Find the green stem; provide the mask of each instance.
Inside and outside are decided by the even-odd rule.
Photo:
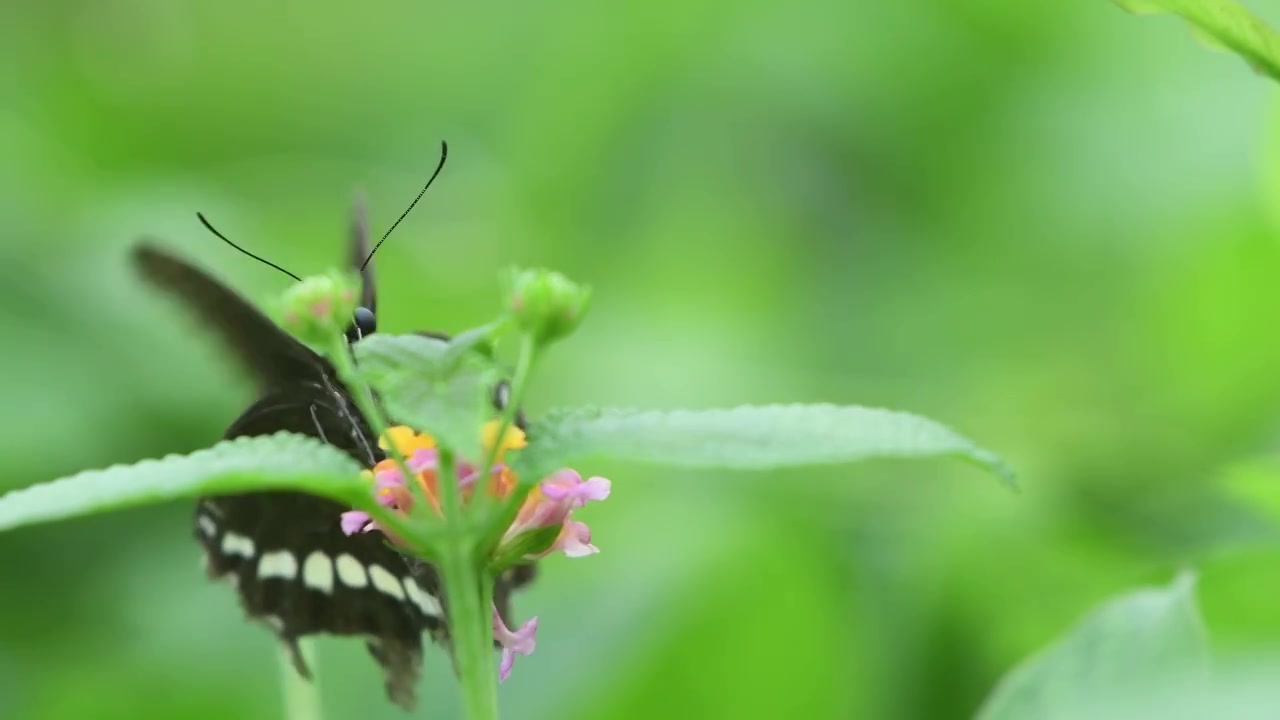
[[[281,647],[280,658],[284,711],[284,720],[322,720],[322,715],[316,659],[310,641],[303,639],[297,642],[298,651],[312,672],[312,680],[308,681],[300,676],[295,669],[288,650]]]
[[[467,717],[471,720],[497,720],[498,712],[492,626],[492,579],[483,573],[480,551],[470,521],[464,512],[461,493],[456,481],[455,456],[450,448],[439,447],[439,491],[443,518],[442,545],[434,555],[441,574],[454,655]],[[336,337],[329,357],[340,377],[352,393],[357,406],[379,438],[386,437],[389,424],[368,385],[358,376],[349,347],[343,337]],[[531,336],[525,336],[511,386],[512,395],[503,413],[498,435],[485,467],[492,468],[501,447],[501,441],[512,424],[532,367],[536,346]],[[393,531],[400,532],[418,548],[424,547],[421,533],[396,518],[384,526]],[[398,448],[391,446],[387,454],[395,460],[406,478],[412,477]],[[409,482],[419,508],[428,507],[416,483]],[[370,508],[370,513],[382,523],[390,513]],[[302,716],[288,720],[310,720]]]
[[[439,559],[453,650],[467,716],[471,720],[497,720],[498,716],[491,610],[491,581],[481,572],[476,559],[476,548],[466,519],[461,513],[461,497],[455,482],[441,482],[440,487],[446,528],[444,548]],[[453,478],[454,460],[452,452],[442,449],[440,453],[441,477]]]
[[[387,438],[390,424],[381,407],[376,401],[369,386],[359,375],[356,369],[350,346],[343,335],[335,335],[330,349],[329,358],[343,383],[352,394],[358,409],[369,424],[377,439]],[[405,484],[414,499],[414,510],[422,517],[430,517],[431,513],[426,510],[429,506],[423,491],[416,482],[409,481],[415,475],[408,470],[406,459],[393,442],[387,442],[386,455],[394,460],[406,480]],[[394,514],[379,507],[366,509],[380,523],[389,522],[385,525],[416,547],[422,547],[421,538],[413,532],[409,524],[390,517]]]
[[[386,437],[390,426],[380,406],[375,400],[368,384],[358,375],[349,345],[344,336],[336,335],[329,352],[329,358],[338,373],[339,378],[352,394],[358,409],[370,425],[379,440]],[[406,478],[411,477],[405,459],[393,442],[388,442],[387,455],[396,461]]]
[[[499,426],[493,445],[489,450],[486,461],[482,467],[492,471],[508,431],[514,423],[515,416],[521,406],[528,383],[528,379],[532,372],[538,346],[532,334],[524,333],[521,337],[521,344],[514,374],[509,385],[511,393],[507,403],[501,413]],[[492,502],[487,493],[476,493],[480,500],[479,514],[487,516]]]

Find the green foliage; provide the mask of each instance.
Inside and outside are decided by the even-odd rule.
[[[494,358],[493,338],[503,326],[496,322],[467,330],[452,336],[447,342],[447,346],[441,358],[441,362],[446,366],[450,366],[460,361],[467,355],[474,352],[490,360]]]
[[[1273,79],[1280,80],[1280,37],[1263,22],[1244,7],[1233,0],[1114,0],[1124,9],[1137,13],[1173,13],[1187,21],[1199,35],[1211,44],[1221,46],[1240,55],[1259,72],[1269,75]]]
[[[744,406],[731,409],[655,411],[619,409],[564,409],[532,423],[530,447],[512,464],[522,476],[541,477],[555,469],[583,459],[604,457],[688,467],[763,470],[793,466],[844,463],[879,457],[955,456],[983,465],[1013,487],[1015,475],[1002,459],[935,421],[904,412],[853,406],[817,405],[776,405],[772,406]]]
[[[291,433],[280,433],[275,435],[229,440],[185,456],[174,456],[85,472],[15,491],[0,497],[0,530],[195,496],[225,494],[267,489],[296,490],[352,502],[367,494],[368,483],[359,476],[361,468],[345,453],[316,439]]]
[[[1,264],[0,488],[212,442],[250,398],[248,386],[198,333],[143,295],[119,257],[140,231],[189,247],[250,298],[269,298],[288,282],[226,249],[197,225],[197,209],[244,247],[306,275],[341,258],[348,188],[366,188],[375,232],[389,227],[435,162],[440,137],[455,149],[441,178],[378,254],[381,330],[470,328],[494,307],[492,268],[510,262],[551,265],[593,282],[600,300],[582,333],[540,368],[530,407],[592,402],[639,407],[719,407],[750,398],[831,398],[926,411],[1016,460],[1031,489],[1018,499],[953,482],[907,494],[894,479],[970,475],[960,463],[876,463],[822,500],[759,483],[679,489],[690,501],[675,509],[666,467],[598,467],[617,481],[617,497],[592,510],[602,554],[587,567],[555,559],[513,604],[520,617],[541,613],[547,635],[501,692],[523,719],[622,720],[657,717],[943,720],[967,715],[1023,651],[1055,636],[1097,599],[1218,544],[1188,536],[1218,510],[1202,501],[1219,469],[1274,439],[1280,402],[1280,262],[1276,109],[1253,74],[1190,43],[1180,19],[1131,17],[1106,3],[909,0],[900,3],[558,2],[496,17],[483,3],[315,4],[232,3],[8,3],[0,24],[6,54]],[[279,701],[261,629],[247,627],[225,588],[205,586],[181,501],[155,511],[0,536],[0,573],[22,589],[0,594],[0,718],[278,718]],[[1275,549],[1255,548],[1201,564],[1204,610],[1224,653],[1280,647]],[[396,720],[359,641],[321,640],[328,716]],[[427,649],[423,717],[457,718],[447,659]],[[807,470],[816,484],[835,488],[846,467]],[[1275,0],[1242,0],[1277,26]],[[563,668],[592,668],[590,685]]]
[[[1142,589],[1105,602],[1052,646],[1024,662],[1003,679],[977,716],[979,720],[1065,720],[1069,718],[1096,717],[1105,712],[1107,717],[1168,717],[1146,711],[1133,714],[1144,703],[1145,689],[1175,680],[1182,685],[1207,681],[1207,643],[1194,596],[1195,577],[1185,572],[1164,588]],[[1122,707],[1127,715],[1112,714]]]
[[[458,450],[463,458],[474,459],[480,457],[480,426],[493,415],[491,403],[492,389],[500,377],[497,367],[481,354],[474,352],[459,353],[453,345],[437,339],[416,335],[391,335],[379,334],[368,338],[355,345],[354,350],[361,374],[374,388],[392,420],[432,434],[444,443]],[[475,336],[467,336],[464,347],[475,340]]]

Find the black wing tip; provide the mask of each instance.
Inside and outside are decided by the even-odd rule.
[[[414,711],[417,701],[415,688],[421,671],[421,649],[412,643],[407,644],[394,639],[395,638],[371,638],[365,643],[370,654],[383,669],[385,689],[388,699],[406,711]]]
[[[313,682],[313,675],[304,657],[298,644],[297,638],[288,638],[282,637],[281,641],[294,669],[301,678],[309,682]]]
[[[172,273],[176,269],[189,265],[177,255],[166,249],[157,241],[148,237],[143,237],[136,241],[130,252],[131,260],[136,270],[145,277],[153,281]]]

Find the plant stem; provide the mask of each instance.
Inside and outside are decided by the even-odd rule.
[[[510,384],[511,395],[502,412],[498,440],[490,450],[485,468],[492,468],[501,449],[501,441],[513,423],[515,416],[521,405],[536,358],[537,344],[532,334],[521,335],[521,345],[514,374]]]
[[[329,353],[329,358],[343,383],[351,393],[358,409],[369,424],[378,439],[387,438],[390,425],[380,406],[376,401],[368,384],[357,373],[350,346],[343,335],[335,335]],[[423,546],[422,539],[412,529],[410,523],[405,523],[393,513],[378,505],[365,503],[366,511],[383,525],[418,548]],[[414,506],[426,517],[430,517],[430,513],[424,510],[429,507],[422,489],[416,482],[408,481],[415,475],[409,471],[406,460],[395,443],[387,442],[386,455],[394,460],[406,480],[405,485],[414,499]]]
[[[487,545],[481,549],[484,556],[490,556],[501,541],[504,532],[514,521],[532,487],[543,478],[522,478],[513,492],[489,519],[488,524],[481,526],[481,537],[486,539]],[[510,400],[503,412],[499,438],[504,436],[522,402],[535,363],[536,355],[539,346],[533,334],[526,333],[521,336],[521,345],[516,368],[511,385],[512,391]],[[490,458],[490,468],[494,459]]]
[[[379,440],[387,436],[389,423],[382,410],[375,400],[367,383],[358,375],[349,345],[343,335],[336,335],[330,349],[329,358],[343,383],[352,394],[358,409],[368,422]],[[405,459],[393,442],[388,442],[387,455],[396,461],[406,478],[411,477]]]
[[[312,672],[312,680],[308,681],[300,676],[295,669],[288,650],[282,648],[280,654],[284,711],[284,720],[322,720],[322,715],[317,665],[313,648],[309,640],[301,639],[297,643],[298,650]]]
[[[471,720],[497,720],[498,714],[491,611],[492,579],[485,575],[470,521],[464,512],[461,493],[456,480],[456,461],[452,449],[439,447],[438,485],[444,522],[443,547],[437,560],[444,589],[449,628],[467,717]],[[385,437],[389,426],[381,408],[376,402],[368,385],[358,376],[350,349],[342,336],[334,340],[330,359],[343,382],[352,393],[357,406],[379,438]],[[526,337],[512,385],[512,397],[504,411],[499,434],[486,467],[491,468],[506,432],[510,426],[532,364],[535,347],[530,337]],[[388,455],[395,460],[407,479],[412,476],[399,449],[389,442]],[[407,482],[420,508],[428,507],[417,483]],[[416,547],[423,547],[418,532],[410,536]],[[411,532],[410,524],[396,524]],[[290,716],[289,720],[309,720]]]
[[[440,559],[440,569],[444,588],[451,639],[467,717],[471,720],[497,720],[498,712],[493,654],[492,621],[489,606],[485,601],[491,594],[491,580],[480,571],[475,545],[467,520],[462,514],[460,492],[455,482],[441,482],[440,487],[446,528],[445,547]],[[454,459],[451,451],[440,449],[440,474],[447,479],[453,477]]]
[[[499,427],[493,445],[489,450],[486,462],[481,466],[491,473],[501,451],[507,432],[513,424],[515,416],[521,405],[535,361],[538,346],[532,334],[521,334],[521,344],[514,374],[510,383],[511,393],[507,403],[501,413]],[[486,493],[479,493],[479,515],[488,515],[492,502]]]

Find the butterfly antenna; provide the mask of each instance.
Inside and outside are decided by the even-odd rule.
[[[243,248],[231,241],[211,225],[211,223],[204,217],[202,213],[197,212],[197,217],[207,230],[232,247],[242,253],[287,275],[297,281],[301,281],[301,278],[280,266]]]
[[[362,271],[367,266],[382,244],[392,232],[417,204],[444,167],[447,157],[448,149],[447,142],[441,141],[441,154],[437,167],[425,185],[408,207],[386,232],[364,261],[361,267]]]

